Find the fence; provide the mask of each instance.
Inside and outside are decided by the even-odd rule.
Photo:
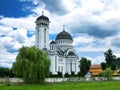
[[[73,81],[77,82],[86,81],[103,81],[108,79],[105,77],[70,77],[68,78],[47,78],[46,77],[45,82],[66,82]],[[0,83],[8,82],[13,83],[22,83],[25,81],[21,78],[0,78]],[[120,80],[120,76],[118,77],[114,77],[111,79],[116,80]]]

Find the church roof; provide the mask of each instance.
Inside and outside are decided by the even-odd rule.
[[[49,21],[49,18],[46,16],[43,15],[39,16],[36,20],[36,21],[40,20],[44,20]]]
[[[50,44],[56,44],[56,42],[55,41],[51,41]]]
[[[64,30],[58,34],[56,38],[56,40],[61,39],[68,39],[73,40],[71,35],[67,32]]]

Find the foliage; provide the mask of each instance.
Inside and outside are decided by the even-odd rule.
[[[62,72],[57,72],[59,77],[62,77]]]
[[[117,58],[115,61],[115,63],[117,67],[117,69],[120,69],[120,58]]]
[[[14,75],[11,70],[12,69],[1,67],[0,68],[0,77],[5,77],[6,76],[13,77]]]
[[[107,69],[106,68],[106,63],[104,62],[101,63],[102,69],[103,70]]]
[[[80,74],[81,76],[85,76],[86,74],[89,70],[91,65],[91,61],[86,58],[82,57],[80,61]]]
[[[112,50],[110,49],[108,49],[108,51],[104,53],[106,63],[112,63],[116,58],[115,54],[114,56]]]
[[[69,73],[67,73],[69,72],[65,73],[65,77],[69,77]]]
[[[79,77],[80,75],[74,73],[74,72],[75,71],[71,72],[71,74],[67,73],[69,72],[65,73],[64,77]]]
[[[9,68],[0,67],[0,75],[1,77],[8,76],[9,76]]]
[[[12,69],[15,75],[23,78],[25,82],[32,83],[44,83],[45,79],[45,77],[48,77],[49,73],[50,60],[48,58],[46,54],[34,46],[30,47],[27,47],[23,46],[19,51],[19,52],[16,58],[16,62],[13,65]]]
[[[104,53],[106,63],[102,62],[101,65],[103,70],[105,70],[107,68],[111,68],[112,70],[116,70],[116,66],[117,68],[115,61],[116,61],[116,57],[117,56],[113,55],[113,53],[111,49],[107,49],[109,50]]]
[[[108,68],[102,72],[101,75],[101,76],[106,77],[107,77],[108,80],[112,78],[112,74],[113,74],[112,70],[109,68]]]
[[[73,72],[72,70],[71,75],[73,75],[74,77],[75,73],[74,70]]]

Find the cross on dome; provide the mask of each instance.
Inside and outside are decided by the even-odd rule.
[[[63,31],[65,31],[65,25],[63,25]]]
[[[44,15],[44,11],[42,11],[42,15]]]

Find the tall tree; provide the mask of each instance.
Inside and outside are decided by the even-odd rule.
[[[23,46],[19,51],[19,52],[16,58],[16,62],[13,65],[12,69],[16,76],[22,77],[23,78],[25,82],[32,83],[44,83],[45,79],[45,77],[48,77],[49,71],[50,61],[45,53],[40,50],[34,46],[30,47],[27,47]]]
[[[117,66],[118,69],[120,69],[120,58],[117,58],[115,62]]]
[[[106,63],[104,62],[101,63],[102,70],[105,70],[106,68]]]
[[[91,65],[91,61],[86,58],[82,57],[80,61],[80,74],[81,76],[85,76],[86,74],[89,70]]]
[[[114,56],[112,50],[111,49],[107,49],[109,50],[104,53],[106,63],[111,64],[116,58],[115,54]]]
[[[111,68],[111,70],[115,70],[116,68],[115,59],[116,61],[116,57],[117,56],[113,55],[113,53],[111,49],[107,49],[109,50],[104,53],[106,63],[102,62],[104,63],[101,63],[102,69],[105,70],[107,68]]]

